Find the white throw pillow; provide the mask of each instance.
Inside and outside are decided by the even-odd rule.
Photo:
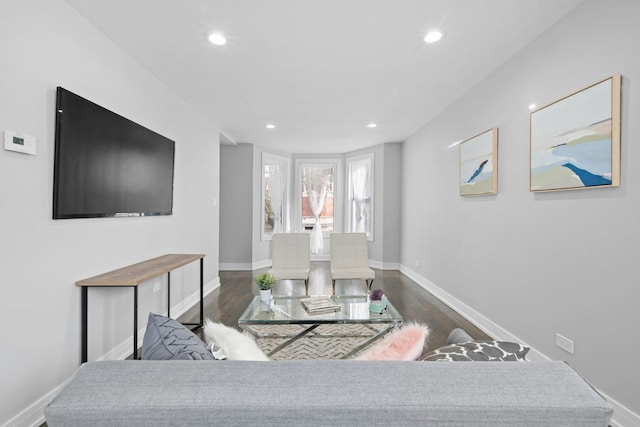
[[[240,332],[234,328],[228,327],[220,323],[213,322],[207,318],[204,328],[204,333],[208,344],[213,344],[223,350],[227,360],[243,360],[268,361],[269,359],[262,351],[251,337]]]

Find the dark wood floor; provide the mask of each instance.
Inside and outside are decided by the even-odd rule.
[[[437,348],[446,344],[448,335],[454,328],[461,327],[475,339],[492,339],[489,336],[407,277],[398,271],[375,270],[376,276],[372,289],[382,289],[387,297],[403,316],[405,322],[418,322],[428,325],[430,331],[426,350]],[[237,320],[258,291],[253,278],[267,269],[253,271],[220,271],[220,287],[205,297],[204,304],[205,318],[231,326],[237,327]],[[313,295],[328,295],[332,293],[331,281],[328,262],[313,262],[308,291]],[[366,288],[362,281],[339,281],[336,285],[336,295],[366,294]],[[304,285],[302,281],[284,281],[278,283],[274,290],[276,295],[304,295]],[[195,306],[178,319],[183,323],[197,322],[199,317],[199,308]],[[47,427],[46,422],[39,427]]]
[[[448,335],[454,328],[461,327],[475,339],[492,339],[489,336],[407,277],[398,271],[384,270],[375,270],[376,276],[372,289],[382,289],[387,297],[403,316],[405,322],[418,322],[428,325],[430,331],[427,345],[427,349],[434,349],[446,344]],[[205,318],[231,326],[237,327],[237,320],[254,296],[259,294],[253,278],[264,270],[252,271],[220,271],[220,287],[204,298]],[[313,295],[328,295],[332,293],[331,282],[328,262],[313,262],[309,285],[309,293]],[[366,287],[363,281],[338,281],[336,285],[336,295],[366,294]],[[275,295],[304,295],[304,283],[300,281],[283,281],[278,283],[274,289]],[[178,319],[183,322],[196,322],[199,314],[198,308],[194,307]]]

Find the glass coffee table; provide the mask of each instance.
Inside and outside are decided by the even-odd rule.
[[[386,309],[379,314],[369,312],[369,303],[366,296],[342,297],[334,297],[330,299],[340,306],[340,311],[318,314],[310,314],[305,310],[300,297],[273,297],[269,303],[262,302],[259,297],[255,297],[238,320],[239,327],[258,338],[263,337],[251,326],[284,325],[300,325],[301,330],[270,351],[267,356],[272,355],[312,332],[321,325],[361,325],[370,329],[373,334],[370,338],[363,342],[359,342],[353,349],[341,358],[347,359],[403,323],[403,317],[388,300]],[[341,337],[349,336],[340,334]]]

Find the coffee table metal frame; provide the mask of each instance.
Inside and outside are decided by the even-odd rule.
[[[311,315],[304,309],[299,297],[273,297],[269,303],[261,301],[259,297],[255,297],[248,306],[238,320],[239,327],[250,333],[257,338],[264,338],[251,328],[252,325],[302,325],[304,329],[270,351],[267,356],[271,356],[301,338],[307,335],[321,325],[354,324],[361,324],[369,327],[374,324],[387,326],[381,330],[370,328],[376,333],[371,338],[356,346],[341,358],[347,359],[402,324],[403,318],[389,301],[386,309],[380,314],[369,312],[369,303],[366,296],[342,297],[331,296],[333,300],[342,308],[335,312]]]

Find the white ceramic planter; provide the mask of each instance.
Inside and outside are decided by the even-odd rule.
[[[264,302],[269,303],[271,300],[271,290],[269,289],[267,290],[260,290],[260,300]]]

